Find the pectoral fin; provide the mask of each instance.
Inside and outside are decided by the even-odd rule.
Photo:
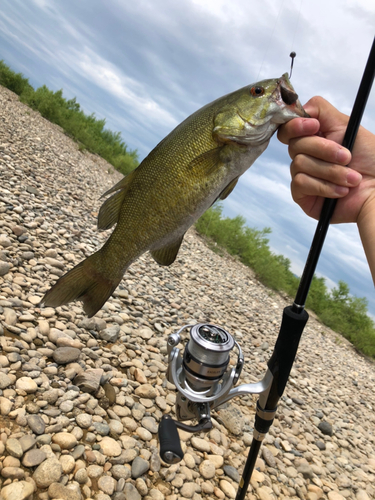
[[[227,198],[231,193],[235,187],[238,181],[239,176],[238,178],[233,179],[226,187],[219,196],[218,199],[223,200]]]
[[[213,173],[219,163],[221,163],[220,154],[222,146],[213,149],[205,152],[201,154],[192,160],[188,166],[192,169],[199,169],[199,171],[204,171],[205,175],[209,175]]]
[[[183,236],[171,244],[160,249],[156,250],[150,252],[152,256],[157,263],[161,265],[168,266],[172,264],[175,260],[177,256],[180,247],[183,240],[184,234]]]
[[[99,230],[105,230],[110,228],[118,222],[121,207],[129,187],[133,178],[132,173],[122,179],[114,186],[103,194],[102,197],[107,195],[111,193],[115,193],[109,198],[104,202],[99,211],[98,217],[98,221],[97,225]]]

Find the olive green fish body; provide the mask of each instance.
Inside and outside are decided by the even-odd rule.
[[[48,305],[56,306],[78,299],[82,300],[87,314],[91,316],[100,308],[117,287],[129,265],[148,249],[157,262],[168,266],[175,260],[185,232],[218,198],[225,199],[234,188],[239,176],[243,174],[266,148],[271,137],[279,125],[295,117],[305,115],[290,84],[286,75],[279,79],[267,80],[246,87],[216,100],[191,115],[158,144],[137,168],[106,193],[112,195],[104,203],[99,212],[98,229],[107,229],[116,224],[114,231],[101,249],[67,273],[48,291],[43,300]]]

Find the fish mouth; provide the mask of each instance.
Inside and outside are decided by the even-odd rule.
[[[277,103],[282,106],[286,106],[292,111],[301,117],[310,117],[303,108],[298,98],[298,94],[294,90],[289,80],[288,74],[285,73],[278,82],[275,98]]]

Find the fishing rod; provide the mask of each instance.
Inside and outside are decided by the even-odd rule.
[[[326,198],[324,202],[321,213],[300,282],[293,305],[285,308],[279,333],[272,356],[268,363],[268,369],[272,372],[273,378],[270,390],[265,403],[259,399],[257,406],[253,439],[235,500],[244,500],[246,493],[259,451],[262,442],[271,425],[277,409],[277,404],[283,393],[291,371],[297,351],[300,339],[309,316],[304,307],[319,258],[337,201],[338,200]],[[345,134],[342,145],[352,151],[357,134],[375,76],[375,36],[373,42]]]
[[[304,307],[309,290],[337,200],[333,199],[325,199],[320,217],[293,305],[284,309],[281,325],[272,356],[268,362],[268,367],[263,379],[258,382],[235,387],[240,377],[244,359],[241,348],[232,335],[219,326],[208,324],[185,325],[176,333],[170,335],[167,342],[168,358],[167,380],[177,387],[176,408],[177,420],[173,420],[169,415],[164,415],[159,425],[160,456],[168,464],[178,463],[184,456],[181,446],[177,428],[190,432],[207,431],[212,428],[210,412],[214,409],[235,397],[250,394],[258,394],[252,444],[250,448],[235,500],[244,500],[261,445],[275,418],[278,402],[284,392],[296,355],[300,339],[309,316]],[[342,145],[351,151],[354,143],[375,75],[375,37],[348,124]],[[231,351],[237,349],[237,361],[231,370],[228,369]],[[199,422],[195,425],[189,425],[182,422],[195,419]],[[178,346],[185,341],[183,353]],[[296,53],[291,53],[292,63]]]

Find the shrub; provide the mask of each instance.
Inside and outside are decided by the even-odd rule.
[[[39,111],[46,119],[61,126],[66,133],[78,142],[80,151],[87,150],[103,157],[118,170],[125,175],[138,166],[138,151],[129,151],[119,132],[113,132],[105,128],[105,119],[96,119],[95,114],[86,115],[75,98],[68,100],[64,99],[62,89],[54,92],[49,89],[44,85],[35,90],[21,73],[16,74],[4,62],[0,60],[0,84],[20,95],[20,100],[35,110]]]
[[[219,246],[224,248],[232,255],[237,255],[243,263],[252,268],[261,282],[272,289],[286,292],[293,297],[297,290],[299,280],[290,270],[290,260],[281,255],[276,255],[272,253],[268,245],[267,235],[272,231],[268,228],[257,230],[246,227],[244,217],[238,216],[232,219],[222,217],[222,205],[215,205],[206,212],[196,223],[196,227],[199,232],[213,239]],[[369,356],[375,357],[375,327],[374,323],[367,314],[367,302],[365,298],[358,298],[350,295],[349,285],[340,280],[338,286],[329,293],[325,284],[325,279],[314,276],[311,285],[306,306],[315,312],[325,324],[348,339],[359,350]]]

